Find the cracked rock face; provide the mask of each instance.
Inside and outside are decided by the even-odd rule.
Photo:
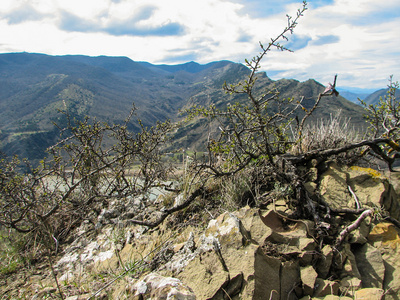
[[[382,173],[369,168],[353,167],[338,167],[333,163],[326,172],[322,174],[322,179],[320,185],[320,193],[324,200],[333,208],[347,208],[368,207],[372,208],[377,207],[384,207],[390,214],[394,218],[399,219],[400,215],[400,199],[395,187],[400,186],[396,181],[389,185],[389,178]]]
[[[271,210],[264,211],[246,207],[234,213],[225,213],[210,222],[204,230],[189,227],[176,238],[168,247],[171,253],[166,260],[151,272],[144,275],[139,279],[129,278],[119,285],[121,290],[136,297],[131,299],[299,299],[303,297],[310,299],[321,299],[327,296],[363,297],[367,295],[376,295],[374,299],[389,289],[397,294],[400,290],[400,256],[398,252],[400,244],[400,231],[389,223],[379,223],[371,226],[364,243],[346,243],[340,253],[327,244],[320,250],[313,239],[312,222],[305,220],[294,222],[287,222],[281,214]],[[73,277],[75,267],[85,261],[88,266],[92,264],[97,271],[112,266],[117,267],[119,259],[124,262],[149,252],[167,236],[172,236],[172,232],[165,226],[150,232],[143,231],[141,227],[137,226],[126,230],[126,243],[119,251],[119,258],[115,256],[116,246],[105,238],[106,234],[97,235],[97,240],[77,242],[56,264],[59,271]],[[389,292],[384,299],[394,299]],[[113,235],[110,228],[107,235]],[[114,293],[118,298],[122,293]],[[118,283],[114,288],[118,290]]]
[[[91,274],[102,274],[122,269],[143,262],[141,272],[129,272],[120,280],[111,285],[107,293],[116,299],[283,299],[381,299],[384,293],[385,300],[396,300],[400,294],[400,230],[392,224],[369,217],[344,240],[342,249],[336,249],[333,243],[316,243],[318,233],[314,231],[314,223],[309,220],[292,220],[284,215],[289,210],[284,201],[277,201],[265,209],[245,207],[234,212],[225,212],[209,222],[207,226],[188,226],[179,231],[171,229],[167,222],[154,229],[129,224],[119,227],[118,218],[110,224],[102,226],[95,235],[85,234],[84,230],[79,231],[79,237],[64,250],[64,255],[54,263],[60,282],[67,284],[77,278],[83,282]],[[333,165],[322,177],[321,185],[317,187],[332,207],[355,208],[356,203],[348,188],[349,185],[362,206],[378,205],[394,211],[398,208],[400,184],[392,185],[384,175],[359,168],[338,168]],[[342,223],[345,216],[339,215],[331,222],[340,229],[352,222]],[[54,286],[43,286],[43,293],[54,293]],[[53,282],[48,275],[46,281],[36,279],[41,282]],[[35,287],[40,285],[35,281]]]
[[[161,299],[170,300],[174,299],[185,300],[195,300],[196,297],[191,289],[184,285],[183,285],[181,281],[175,278],[169,277],[164,277],[156,273],[150,273],[141,280],[136,283],[133,288],[136,292],[134,296],[140,296],[144,299]]]

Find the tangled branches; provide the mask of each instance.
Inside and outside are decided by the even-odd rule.
[[[22,162],[16,157],[11,159],[3,158],[0,162],[0,224],[23,233],[30,233],[38,236],[37,240],[56,250],[58,244],[68,236],[69,231],[78,225],[93,212],[101,208],[110,199],[146,194],[151,188],[161,186],[172,170],[162,162],[160,149],[166,142],[168,133],[176,126],[169,121],[158,124],[151,128],[145,128],[139,120],[141,131],[137,133],[130,132],[127,128],[135,109],[133,108],[125,123],[120,125],[111,125],[87,118],[81,121],[72,119],[67,110],[61,112],[67,120],[67,126],[60,128],[61,141],[49,149],[49,158],[43,160],[38,168],[31,167],[27,161]],[[110,143],[110,139],[115,144],[105,148],[105,143]],[[25,174],[20,172],[22,167],[26,170]]]

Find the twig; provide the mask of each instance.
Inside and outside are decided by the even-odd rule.
[[[273,295],[274,291],[279,297],[279,293],[275,290],[271,290],[269,300],[272,300]]]
[[[348,189],[352,195],[356,203],[356,207],[357,211],[359,209],[361,209],[361,205],[358,199],[358,198],[352,189],[350,185],[348,185]]]
[[[226,295],[229,299],[229,300],[233,300],[232,299],[225,289],[221,287],[222,290]]]
[[[179,205],[163,211],[161,215],[156,221],[152,222],[136,220],[129,220],[129,223],[134,224],[145,226],[152,228],[156,227],[163,222],[166,217],[175,212],[187,207],[190,204],[199,196],[206,192],[205,191],[204,187],[200,187],[194,191],[183,203]]]
[[[64,297],[59,284],[57,276],[55,273],[53,266],[52,259],[51,260],[51,255],[52,254],[48,253],[48,258],[52,274],[56,283],[57,288],[60,296],[62,300],[64,300]]]
[[[361,224],[364,219],[369,216],[373,215],[374,211],[372,209],[368,209],[363,212],[352,224],[348,226],[343,230],[342,230],[337,238],[335,245],[336,248],[338,248],[342,243],[348,234],[358,228]]]
[[[213,241],[213,244],[214,250],[217,256],[220,261],[224,271],[226,271],[229,275],[229,270],[223,257],[221,252],[220,245],[218,239],[215,238]]]

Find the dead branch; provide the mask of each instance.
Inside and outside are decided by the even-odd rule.
[[[378,138],[371,140],[366,140],[356,143],[333,149],[321,150],[316,150],[300,155],[296,156],[284,155],[283,157],[290,162],[295,165],[300,165],[305,164],[309,162],[314,159],[316,159],[319,161],[323,161],[332,156],[340,154],[355,149],[367,146],[371,148],[377,155],[387,162],[390,170],[393,171],[392,166],[395,160],[398,156],[396,155],[392,157],[387,156],[379,146],[381,144],[385,144],[389,146],[394,142],[390,139],[386,138]]]
[[[175,206],[169,209],[165,209],[155,222],[151,222],[147,221],[135,220],[129,220],[129,223],[139,225],[146,226],[152,228],[156,227],[164,221],[166,217],[173,213],[181,210],[187,207],[199,196],[204,195],[206,191],[205,190],[203,186],[198,188],[193,192],[191,194],[182,204]]]
[[[339,248],[342,243],[348,234],[358,228],[361,224],[364,219],[369,216],[372,216],[374,212],[372,209],[368,209],[363,212],[353,223],[342,230],[337,238],[335,245],[336,248]]]

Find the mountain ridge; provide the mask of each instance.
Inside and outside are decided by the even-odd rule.
[[[246,78],[250,71],[244,65],[227,61],[217,61],[202,65],[195,62],[190,62],[177,65],[156,65],[145,62],[137,62],[125,57],[71,55],[53,56],[44,54],[23,52],[0,54],[0,142],[1,150],[10,155],[32,156],[31,151],[36,153],[35,158],[44,155],[44,149],[37,150],[18,145],[24,143],[35,144],[34,139],[45,139],[49,142],[41,144],[49,146],[56,137],[50,138],[54,129],[53,122],[57,121],[57,109],[62,109],[65,102],[68,107],[74,107],[75,113],[81,116],[88,115],[112,123],[120,123],[125,119],[134,103],[137,108],[137,117],[141,119],[146,127],[154,125],[156,121],[163,121],[167,119],[180,120],[179,110],[191,104],[198,104],[225,103],[239,99],[225,94],[222,88],[223,82],[236,83]],[[281,96],[298,98],[305,96],[304,105],[308,107],[324,87],[319,83],[311,79],[302,83],[293,79],[283,79],[275,81],[269,78],[265,72],[258,73],[260,87],[264,89],[277,87],[281,92]],[[335,105],[344,109],[359,122],[362,117],[360,108],[340,97],[323,103],[321,111],[316,113],[316,117],[326,117],[333,109]],[[132,124],[133,131],[139,129]]]

